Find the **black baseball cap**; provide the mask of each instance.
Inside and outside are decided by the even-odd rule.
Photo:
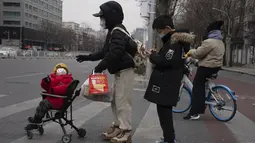
[[[103,13],[101,9],[98,13],[93,14],[94,17],[102,17],[103,15]]]

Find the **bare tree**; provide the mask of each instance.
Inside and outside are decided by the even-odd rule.
[[[44,41],[45,41],[47,46],[53,45],[52,44],[52,43],[56,43],[60,45],[67,50],[75,50],[73,49],[72,49],[77,42],[76,38],[76,34],[73,30],[66,28],[61,28],[63,27],[56,24],[50,22],[46,20],[41,22],[41,27],[40,31],[42,31],[44,36],[43,35]]]
[[[224,32],[225,36],[227,33],[228,19],[228,15],[229,17],[231,22],[229,26],[231,27],[231,33],[232,37],[242,37],[244,31],[245,19],[244,21],[245,15],[245,10],[247,5],[251,5],[252,4],[254,8],[254,3],[251,2],[254,0],[209,0],[211,1],[205,0],[189,0],[182,4],[182,9],[184,9],[184,13],[182,13],[182,17],[184,21],[178,26],[181,26],[187,28],[196,33],[198,40],[201,40],[201,35],[202,37],[205,33],[205,29],[210,22],[214,20],[224,20],[225,22]],[[220,10],[224,11],[227,13],[220,12],[212,9],[212,8],[216,8]]]

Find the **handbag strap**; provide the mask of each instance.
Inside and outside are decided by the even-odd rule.
[[[133,37],[127,32],[122,28],[120,27],[117,27],[113,28],[113,30],[111,31],[111,35],[112,34],[114,30],[118,30],[119,30],[125,34],[134,41]],[[133,58],[131,54],[129,54],[126,50],[125,53],[127,53],[128,56],[133,59],[133,60],[135,64],[135,61],[134,56]]]

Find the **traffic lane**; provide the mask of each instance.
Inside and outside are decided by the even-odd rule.
[[[248,74],[243,74],[236,72],[227,71],[223,70],[220,70],[219,75],[227,78],[230,78],[241,81],[245,83],[255,84],[255,76],[247,75]]]
[[[234,91],[237,96],[237,105],[238,111],[247,117],[254,122],[255,122],[255,116],[254,112],[255,108],[255,96],[253,90],[255,86],[255,77],[238,73],[230,72],[221,70],[219,73],[219,75],[216,80],[212,81],[215,82],[217,84],[222,84],[227,86],[232,90]],[[195,71],[191,78],[193,81],[193,79],[195,75]]]
[[[21,68],[18,73],[25,73],[25,71],[31,71],[34,69],[33,66],[38,64],[42,64],[42,66],[40,66],[41,70],[39,71],[43,72],[43,74],[37,75],[33,74],[29,74],[24,76],[21,75],[23,74],[18,75],[16,71],[15,76],[12,72],[12,74],[11,78],[6,78],[0,82],[0,87],[1,95],[7,95],[3,97],[1,97],[0,103],[0,107],[5,107],[12,104],[22,102],[28,100],[34,99],[40,97],[41,88],[40,85],[41,79],[51,73],[54,65],[59,62],[63,62],[64,61],[62,61],[48,60],[36,60],[32,62],[27,61],[23,61],[19,63],[15,63],[18,64],[24,64],[22,65],[29,68]],[[68,66],[70,71],[73,75],[74,79],[76,79],[80,80],[80,82],[79,86],[83,83],[90,73],[94,66],[94,63],[88,63],[78,64],[76,61],[72,60],[66,60],[65,63],[69,65]],[[6,67],[4,73],[9,73],[7,68]],[[85,66],[86,64],[86,68],[84,68]]]
[[[19,76],[20,77],[24,76],[35,75],[39,73],[49,72],[52,71],[53,68],[56,63],[61,62],[61,60],[51,60],[45,59],[41,60],[37,59],[39,60],[0,60],[1,69],[0,72],[0,79],[3,79],[15,77]]]
[[[13,141],[26,135],[24,128],[28,123],[27,119],[29,118],[27,117],[32,117],[35,113],[35,107],[21,112],[20,112],[11,115],[0,119],[0,135],[1,143],[9,143]],[[76,110],[85,106],[92,102],[88,100],[87,100],[83,97],[76,97],[78,98],[74,100],[73,105],[73,111],[77,111]],[[39,132],[35,131],[35,138],[39,138],[38,133]],[[53,123],[59,126],[57,126],[60,130],[61,128],[57,123]],[[50,131],[47,131],[45,128],[45,134]],[[44,139],[47,140],[47,138]],[[73,116],[75,116],[74,114]],[[61,137],[60,135],[59,137]]]
[[[238,111],[240,112],[250,119],[254,122],[255,122],[255,113],[254,115],[255,107],[255,97],[253,89],[254,89],[255,85],[255,84],[247,83],[249,82],[240,81],[240,78],[228,78],[220,76],[216,81],[216,83],[221,84],[223,84],[227,86],[234,91],[237,96],[237,103]]]

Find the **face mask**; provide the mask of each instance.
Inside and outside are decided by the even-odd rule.
[[[100,26],[104,28],[105,28],[106,24],[105,19],[101,18],[100,21]]]
[[[62,75],[66,75],[67,73],[67,71],[63,68],[58,68],[56,72],[56,75],[59,75],[57,76]]]
[[[162,38],[166,35],[163,34],[158,34],[160,38]]]

